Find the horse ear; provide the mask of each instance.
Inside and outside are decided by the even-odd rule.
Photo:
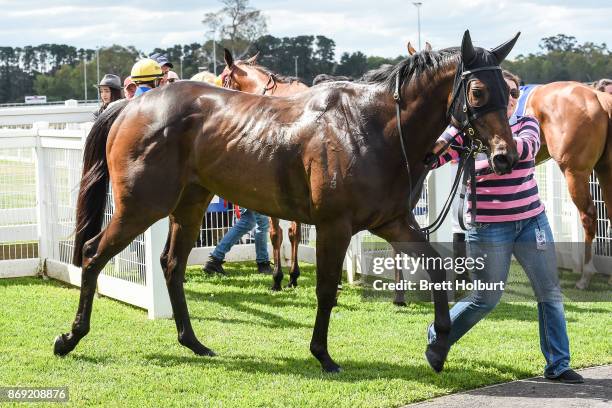
[[[407,43],[407,47],[408,53],[409,55],[413,55],[417,52],[415,48],[412,45],[410,41]]]
[[[226,48],[224,48],[224,59],[226,64],[228,68],[231,68],[233,66],[234,62],[233,57],[230,51]]]
[[[463,37],[462,42],[461,49],[462,61],[467,65],[474,59],[476,55],[472,42],[469,30],[466,30]]]
[[[512,49],[521,33],[519,31],[513,38],[495,48],[491,51],[494,55],[500,64],[507,56]]]
[[[245,61],[247,64],[252,65],[256,64],[257,60],[258,57],[260,52],[258,51],[257,53]]]
[[[432,47],[430,43],[428,42],[426,42],[425,45],[425,51],[431,52],[432,51]]]

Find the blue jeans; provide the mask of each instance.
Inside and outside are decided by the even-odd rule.
[[[256,212],[244,208],[240,208],[241,217],[225,235],[221,241],[217,245],[211,255],[215,258],[223,261],[227,252],[229,252],[232,246],[239,242],[240,238],[245,234],[251,231],[255,226],[255,237],[256,263],[269,262],[267,246],[267,241],[269,225],[269,218]]]
[[[473,278],[485,282],[506,282],[508,276],[512,253],[526,272],[538,301],[540,347],[546,361],[545,376],[557,376],[569,369],[570,355],[562,297],[558,280],[558,272],[554,244],[550,227],[544,211],[538,215],[528,219],[516,221],[495,223],[477,223],[467,234],[469,256],[474,258],[485,256],[485,268],[479,270],[475,268]],[[504,290],[474,290],[470,295],[456,303],[450,311],[451,325],[449,340],[451,344],[456,342],[497,305]],[[536,234],[538,230],[544,233],[546,243],[537,245]],[[429,340],[435,339],[435,331],[432,325],[429,329]]]

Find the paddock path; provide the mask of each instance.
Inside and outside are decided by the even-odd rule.
[[[547,380],[542,377],[537,377],[501,384],[495,385],[437,398],[427,401],[406,406],[407,407],[432,408],[445,407],[461,408],[465,407],[496,408],[512,407],[517,408],[533,408],[565,407],[588,408],[610,407],[612,403],[612,365],[606,365],[578,370],[586,380],[584,384],[569,385]]]

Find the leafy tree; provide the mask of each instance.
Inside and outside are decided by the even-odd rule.
[[[260,37],[266,33],[267,27],[265,16],[259,10],[249,6],[249,0],[219,0],[223,7],[216,12],[206,13],[202,22],[206,28],[208,39],[204,47],[204,53],[207,60],[211,61],[215,53],[213,51],[213,38],[222,38],[217,45],[228,48],[237,59],[242,58],[249,50],[252,44]],[[217,62],[222,63],[223,54],[220,49],[216,49]]]
[[[612,54],[605,43],[599,44],[587,42],[579,46],[574,37],[563,34],[559,34],[555,36],[543,38],[540,44],[541,52],[518,56],[514,61],[504,61],[503,66],[519,75],[527,83],[546,83],[557,81],[573,80],[583,82],[595,81],[601,78],[612,78]]]
[[[350,54],[346,52],[342,54],[339,65],[336,70],[336,74],[339,75],[349,76],[355,78],[359,78],[369,69],[368,64],[368,59],[366,55],[360,51],[358,51]]]

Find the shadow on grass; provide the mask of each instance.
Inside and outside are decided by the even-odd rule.
[[[435,373],[425,362],[417,365],[387,363],[374,361],[350,360],[337,361],[344,368],[340,374],[328,374],[321,371],[319,364],[314,357],[301,359],[297,358],[281,357],[273,361],[267,361],[247,355],[236,355],[229,357],[218,356],[213,358],[192,356],[181,356],[155,353],[143,356],[152,364],[164,367],[170,367],[188,364],[196,364],[220,366],[229,371],[257,374],[264,373],[297,376],[307,379],[322,379],[340,382],[353,382],[362,380],[399,379],[447,387],[451,384],[460,384],[476,386],[508,381],[508,374],[515,378],[526,378],[534,373],[506,365],[484,361],[477,361],[478,369],[471,369],[464,366],[447,368],[440,374]]]

